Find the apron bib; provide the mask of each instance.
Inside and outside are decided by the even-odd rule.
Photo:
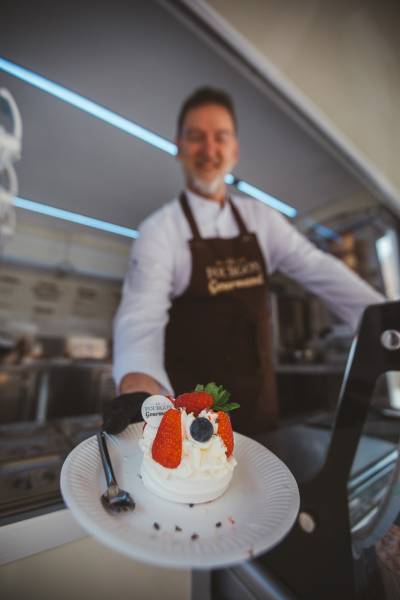
[[[165,335],[165,366],[176,395],[193,390],[196,385],[213,381],[231,391],[231,401],[240,402],[240,408],[229,413],[235,430],[250,435],[263,432],[276,426],[278,415],[275,378],[272,360],[271,337],[271,327],[268,303],[268,278],[265,263],[255,234],[248,231],[237,208],[228,200],[240,232],[237,237],[226,239],[220,238],[202,239],[187,200],[183,192],[180,197],[180,204],[194,236],[189,242],[192,259],[192,271],[189,285],[183,294],[173,300]]]

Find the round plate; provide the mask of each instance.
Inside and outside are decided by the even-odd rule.
[[[299,495],[296,481],[286,466],[270,451],[250,438],[235,433],[235,456],[238,462],[229,488],[223,496],[209,503],[194,505],[173,503],[160,499],[145,489],[140,478],[142,455],[138,442],[141,436],[142,424],[134,424],[118,436],[108,436],[108,447],[117,480],[121,487],[131,493],[137,505],[133,512],[110,515],[102,508],[100,497],[105,488],[105,481],[96,438],[92,437],[84,441],[71,452],[64,463],[61,474],[61,489],[65,502],[81,526],[100,541],[116,550],[137,560],[165,567],[184,568],[215,568],[231,566],[252,558],[272,548],[288,533],[294,522],[299,509]]]

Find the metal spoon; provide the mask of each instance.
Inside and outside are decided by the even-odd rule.
[[[97,432],[97,439],[106,479],[107,489],[101,497],[101,501],[103,506],[109,513],[114,514],[119,513],[122,511],[134,510],[135,506],[135,502],[131,496],[127,491],[120,489],[116,481],[106,443],[106,436],[104,431]]]

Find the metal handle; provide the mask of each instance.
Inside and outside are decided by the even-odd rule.
[[[343,483],[347,482],[351,467],[362,431],[376,382],[379,376],[389,371],[400,371],[400,350],[395,343],[400,315],[400,302],[396,301],[369,306],[364,312],[357,337],[353,344],[343,382],[334,426],[326,460],[326,467],[327,477],[332,477]],[[381,339],[384,335],[385,342]]]
[[[117,485],[110,458],[107,446],[106,439],[106,435],[104,431],[97,432],[97,439],[99,447],[102,462],[105,474],[107,487]]]

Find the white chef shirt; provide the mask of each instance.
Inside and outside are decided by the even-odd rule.
[[[191,272],[191,255],[187,241],[192,238],[192,233],[178,199],[174,199],[148,217],[139,227],[140,237],[133,242],[129,268],[124,282],[121,302],[114,321],[114,378],[118,386],[125,374],[133,372],[148,374],[160,383],[165,391],[172,392],[172,387],[164,367],[164,333],[172,300],[183,293],[189,284]],[[233,196],[232,200],[239,210],[249,231],[256,233],[269,275],[278,270],[300,283],[311,292],[321,297],[332,312],[355,329],[363,311],[367,305],[381,302],[385,299],[333,256],[321,251],[296,230],[281,214],[259,201],[246,197]],[[239,231],[229,203],[225,202],[223,206],[186,190],[189,204],[202,237],[207,238],[229,238],[238,235]]]

